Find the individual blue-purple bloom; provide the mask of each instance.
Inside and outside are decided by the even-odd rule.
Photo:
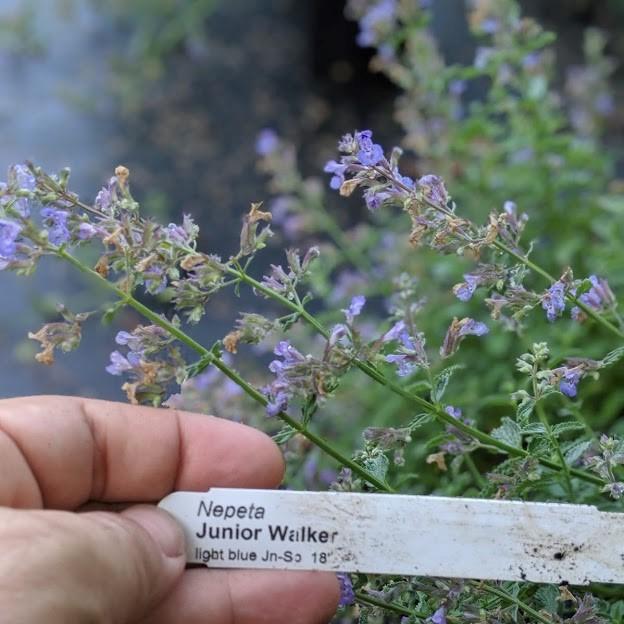
[[[560,391],[565,395],[571,398],[577,397],[577,386],[581,378],[581,372],[574,369],[567,369],[564,373],[559,385]]]
[[[427,619],[433,624],[447,624],[446,613],[446,609],[443,605],[442,607],[438,608],[430,618]]]
[[[288,402],[291,396],[286,392],[279,392],[270,399],[265,408],[267,416],[271,417],[275,417],[281,412],[285,411],[288,407]]]
[[[362,47],[372,47],[377,43],[379,27],[385,24],[390,24],[396,15],[397,5],[397,0],[380,0],[368,10],[359,21],[360,31],[356,39],[358,45]]]
[[[22,228],[19,224],[13,221],[4,219],[0,219],[0,258],[13,259],[17,249],[16,242]]]
[[[384,158],[383,149],[379,144],[372,143],[372,130],[363,130],[365,131],[356,132],[355,137],[358,145],[358,149],[356,156],[361,164],[367,166],[375,166]]]
[[[112,375],[120,375],[125,372],[129,371],[136,367],[140,362],[140,355],[134,352],[130,351],[127,357],[125,357],[118,351],[113,351],[110,355],[111,363],[107,366],[105,370]]]
[[[448,193],[445,187],[444,180],[439,176],[432,174],[428,174],[423,176],[418,180],[417,185],[427,199],[437,205],[444,207],[446,207],[449,198]]]
[[[474,67],[480,70],[484,70],[488,64],[491,58],[494,53],[494,49],[490,47],[484,47],[482,46],[477,48],[474,61]]]
[[[156,265],[152,265],[143,272],[145,289],[150,293],[155,295],[160,293],[167,287],[167,277],[163,267]]]
[[[9,177],[12,177],[15,181],[18,188],[23,190],[34,191],[36,187],[36,179],[28,167],[23,164],[15,164],[10,167],[10,172]]]
[[[41,215],[44,220],[44,224],[48,233],[48,240],[55,245],[61,245],[70,240],[70,234],[67,225],[67,220],[70,212],[51,207],[41,209]]]
[[[171,242],[171,243],[186,244],[188,243],[188,234],[184,228],[178,224],[170,223],[164,230],[167,240]]]
[[[458,284],[453,287],[453,291],[456,297],[461,301],[466,302],[470,300],[479,284],[479,277],[471,274],[465,274],[464,276],[465,282]]]
[[[472,319],[462,319],[469,321],[463,325],[459,331],[459,336],[468,336],[466,335],[483,336],[489,332],[489,328],[484,323],[476,321]]]
[[[89,240],[96,236],[99,230],[92,224],[88,222],[82,222],[78,227],[76,231],[77,235],[80,240]]]
[[[359,316],[366,302],[366,297],[362,295],[355,295],[352,299],[348,308],[344,310],[342,310],[345,315],[348,324],[352,326],[355,317]]]
[[[594,100],[594,108],[596,112],[603,116],[608,116],[612,114],[615,110],[615,104],[613,96],[609,93],[605,92],[601,92]]]
[[[542,296],[542,307],[546,312],[547,318],[551,323],[565,311],[565,285],[560,281],[556,281]]]
[[[125,331],[119,331],[115,338],[115,342],[119,345],[128,347],[130,352],[131,353],[139,355],[143,348],[141,342],[141,338],[129,332]]]
[[[400,331],[400,326],[398,322],[384,337],[384,342],[389,335],[394,336],[390,340],[398,339],[400,344],[396,353],[385,355],[386,362],[393,364],[397,367],[397,374],[402,377],[409,376],[419,368],[428,366],[428,361],[425,350],[425,344],[424,335],[421,333],[414,337],[410,336],[405,328]],[[398,334],[397,338],[393,338]]]
[[[459,97],[465,92],[467,84],[465,80],[459,79],[451,80],[448,86],[448,90],[450,94]]]
[[[351,579],[349,575],[345,573],[337,573],[337,577],[339,581],[340,587],[340,595],[339,606],[347,606],[353,604],[355,601],[355,595]]]
[[[95,199],[95,206],[105,212],[109,212],[112,204],[115,198],[115,190],[117,183],[117,178],[114,176],[109,179],[107,184],[99,191]]]
[[[454,418],[458,420],[461,419],[462,415],[462,410],[459,408],[453,407],[455,406],[450,406],[450,405],[445,407],[445,412]]]
[[[378,46],[377,50],[377,54],[380,59],[384,61],[388,62],[392,61],[396,59],[396,54],[394,45],[385,42]]]
[[[326,163],[324,168],[324,172],[333,174],[329,184],[331,188],[335,190],[339,190],[345,180],[344,176],[347,165],[339,163],[335,160],[331,160]]]
[[[535,51],[524,56],[522,60],[522,64],[525,69],[533,69],[537,67],[540,63],[542,59],[542,53]]]
[[[454,318],[449,327],[446,334],[442,345],[440,349],[440,355],[444,358],[451,356],[458,350],[460,344],[466,336],[470,335],[479,336],[483,336],[489,332],[488,327],[483,323],[467,317],[460,320]]]
[[[394,324],[392,328],[383,336],[382,341],[387,342],[398,340],[402,333],[406,331],[405,321],[401,320]]]
[[[500,21],[496,18],[492,17],[488,17],[481,21],[479,25],[480,29],[484,32],[488,34],[495,34],[499,30],[500,26]]]
[[[367,208],[372,212],[376,212],[381,207],[384,202],[392,197],[391,193],[379,187],[369,187],[363,194]]]
[[[261,130],[257,137],[255,147],[257,154],[261,156],[265,156],[275,151],[279,145],[279,138],[277,134],[273,129],[267,128]]]
[[[592,274],[589,278],[592,285],[589,291],[582,294],[578,297],[579,301],[597,311],[608,309],[614,305],[616,301],[607,281]],[[586,316],[582,309],[575,305],[571,312],[572,318],[578,321],[584,321]]]

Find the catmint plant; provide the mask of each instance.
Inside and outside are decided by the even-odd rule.
[[[431,3],[394,0],[350,0],[346,15],[358,22],[357,44],[372,50],[371,70],[383,72],[400,90],[395,114],[403,132],[400,146],[387,148],[372,128],[347,128],[313,176],[300,173],[296,148],[275,129],[263,128],[255,144],[259,169],[268,176],[268,198],[245,212],[236,246],[226,258],[198,248],[199,229],[189,214],[176,223],[159,223],[145,215],[131,192],[131,171],[119,165],[90,201],[70,190],[68,169],[52,175],[32,163],[15,164],[0,187],[0,270],[27,275],[49,259],[67,263],[111,295],[104,308],[77,312],[59,307],[60,318],[28,334],[42,346],[37,361],[51,365],[56,354],[78,348],[83,330],[99,315],[109,321],[126,305],[143,317],[136,327],[119,331],[102,370],[118,378],[128,401],[211,412],[266,428],[285,449],[290,487],[325,487],[337,491],[405,493],[587,503],[620,512],[624,485],[621,374],[624,328],[618,305],[621,291],[621,200],[609,186],[610,157],[599,144],[613,109],[608,79],[613,69],[602,36],[591,30],[584,46],[589,65],[570,70],[563,92],[556,90],[553,38],[512,1],[469,1],[467,19],[477,43],[475,62],[465,66],[446,65],[430,30]],[[561,586],[341,573],[341,621],[421,623],[494,622],[592,623],[624,621],[623,602],[600,586],[585,592]],[[202,345],[190,335],[190,326],[209,322],[212,301],[245,288],[259,304],[232,314],[231,330],[212,345]],[[345,228],[339,215],[346,201],[361,208],[362,222]],[[285,248],[280,261],[265,262],[261,251],[271,244]],[[480,96],[468,98],[472,82],[482,84]],[[146,303],[158,300],[158,313]]]

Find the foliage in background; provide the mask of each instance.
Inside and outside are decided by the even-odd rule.
[[[326,181],[299,173],[295,148],[268,128],[258,138],[259,167],[268,175],[272,201],[253,205],[243,221],[239,249],[226,259],[196,249],[198,230],[191,218],[166,226],[143,217],[130,191],[128,170],[119,166],[92,206],[82,202],[68,187],[68,171],[52,177],[33,165],[13,167],[0,191],[0,268],[29,274],[42,256],[52,255],[73,265],[116,296],[103,316],[110,320],[124,305],[134,307],[149,323],[118,334],[107,372],[123,377],[128,400],[217,412],[274,431],[288,458],[288,485],[297,487],[576,502],[620,511],[624,492],[621,363],[624,329],[615,294],[622,290],[624,211],[621,182],[613,181],[613,159],[601,142],[615,108],[608,82],[614,67],[599,31],[588,31],[584,45],[587,65],[567,69],[564,88],[556,89],[553,35],[522,15],[514,1],[473,1],[467,16],[478,45],[473,65],[447,66],[429,30],[430,2],[350,0],[346,14],[359,22],[358,44],[376,49],[371,68],[384,73],[401,90],[395,107],[405,149],[384,150],[367,130],[352,130],[339,141],[339,156],[325,165]],[[611,587],[581,589],[520,583],[342,575],[345,604],[355,597],[357,608],[342,611],[343,621],[460,622],[624,622],[624,603]],[[272,315],[244,309],[221,342],[206,348],[189,336],[187,325],[206,321],[215,294],[243,288],[274,304]],[[75,349],[90,315],[62,309],[63,321],[46,325],[30,337],[43,345],[38,360],[50,364],[56,349]],[[368,217],[349,231],[337,225],[335,194],[366,205]],[[259,269],[257,255],[269,243],[274,229],[288,249],[283,264]],[[260,359],[271,350],[276,356],[269,365],[236,370],[238,351]],[[152,296],[171,305],[168,315],[156,314],[147,304]],[[246,395],[265,407],[267,420],[245,400]],[[97,261],[89,264],[82,248],[98,249]]]

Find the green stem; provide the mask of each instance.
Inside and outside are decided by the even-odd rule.
[[[465,453],[463,456],[465,462],[477,486],[482,489],[487,485],[486,481],[479,471],[470,453]]]
[[[439,420],[458,429],[487,446],[516,457],[526,458],[531,456],[529,452],[521,448],[512,446],[485,433],[455,418],[429,401],[407,391],[398,384],[386,377],[368,362],[356,359],[353,364],[371,378],[405,400],[430,413]],[[317,319],[301,306],[277,293],[239,269],[228,267],[227,272],[245,282],[255,290],[277,301],[303,318],[325,338],[329,338],[329,332]],[[569,472],[578,478],[599,485],[605,485],[604,481],[599,477],[577,469],[570,469]],[[537,458],[540,464],[552,470],[558,471],[565,470],[564,466],[544,458]]]
[[[535,622],[539,622],[543,624],[553,624],[553,620],[543,615],[518,598],[508,593],[502,589],[485,584],[475,584],[478,589],[496,596],[508,603],[516,606],[534,619]]]
[[[624,331],[617,327],[595,310],[571,294],[567,294],[566,299],[580,308],[586,314],[605,328],[616,335],[620,338],[624,339]],[[526,257],[516,252],[500,240],[494,240],[493,245],[509,255],[549,281],[551,284],[557,281],[552,275]]]
[[[564,477],[567,493],[570,501],[574,501],[574,493],[570,475],[569,467],[566,462],[557,439],[553,432],[541,402],[537,399],[535,405],[537,414],[540,421],[543,425],[551,445],[554,448],[558,458],[563,468],[562,473]]]
[[[426,615],[417,614],[406,608],[394,603],[387,603],[358,590],[355,594],[357,602],[371,606],[377,607],[389,611],[405,616],[410,616],[414,614],[420,617],[426,617]]]
[[[265,407],[267,403],[266,397],[214,354],[183,331],[165,318],[156,313],[133,297],[130,293],[125,292],[110,282],[62,248],[53,249],[57,255],[71,264],[77,269],[93,278],[113,292],[126,304],[130,306],[154,324],[160,326],[181,342],[193,350],[242,388],[245,393]],[[387,492],[393,492],[392,488],[365,469],[345,456],[324,439],[308,429],[307,427],[284,412],[279,412],[278,417],[344,466],[349,468],[356,474],[379,490]]]

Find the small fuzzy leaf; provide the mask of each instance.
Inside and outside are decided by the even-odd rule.
[[[623,357],[624,357],[624,347],[620,347],[613,350],[606,355],[602,360],[602,366],[608,366],[615,363]]]
[[[552,428],[552,433],[557,437],[567,432],[572,431],[577,431],[586,429],[582,424],[577,421],[566,421],[559,423],[555,424]]]
[[[517,406],[516,415],[516,420],[521,424],[527,424],[535,406],[535,399],[529,396],[521,401]]]
[[[521,427],[522,433],[524,435],[542,435],[547,431],[542,423],[529,423]]]
[[[435,376],[431,392],[431,397],[434,403],[438,403],[444,395],[451,377],[455,370],[463,367],[460,365],[454,365],[445,369]]]
[[[379,453],[374,456],[366,459],[363,463],[364,467],[378,479],[381,481],[385,481],[389,465],[389,461],[385,454]]]
[[[428,413],[419,414],[411,420],[407,427],[411,432],[416,429],[422,426],[431,422],[435,419],[434,416]]]
[[[559,598],[560,592],[556,585],[544,585],[537,590],[535,594],[535,600],[543,609],[552,614],[557,614],[559,605]]]
[[[491,431],[491,436],[509,445],[517,448],[521,446],[522,442],[522,433],[519,425],[515,421],[508,417],[502,417],[501,426]]]
[[[272,436],[272,438],[277,445],[282,445],[288,442],[298,431],[289,425],[284,425],[277,433]]]
[[[563,448],[564,458],[567,464],[572,465],[578,461],[586,450],[590,448],[592,444],[592,440],[579,439],[571,442]]]

